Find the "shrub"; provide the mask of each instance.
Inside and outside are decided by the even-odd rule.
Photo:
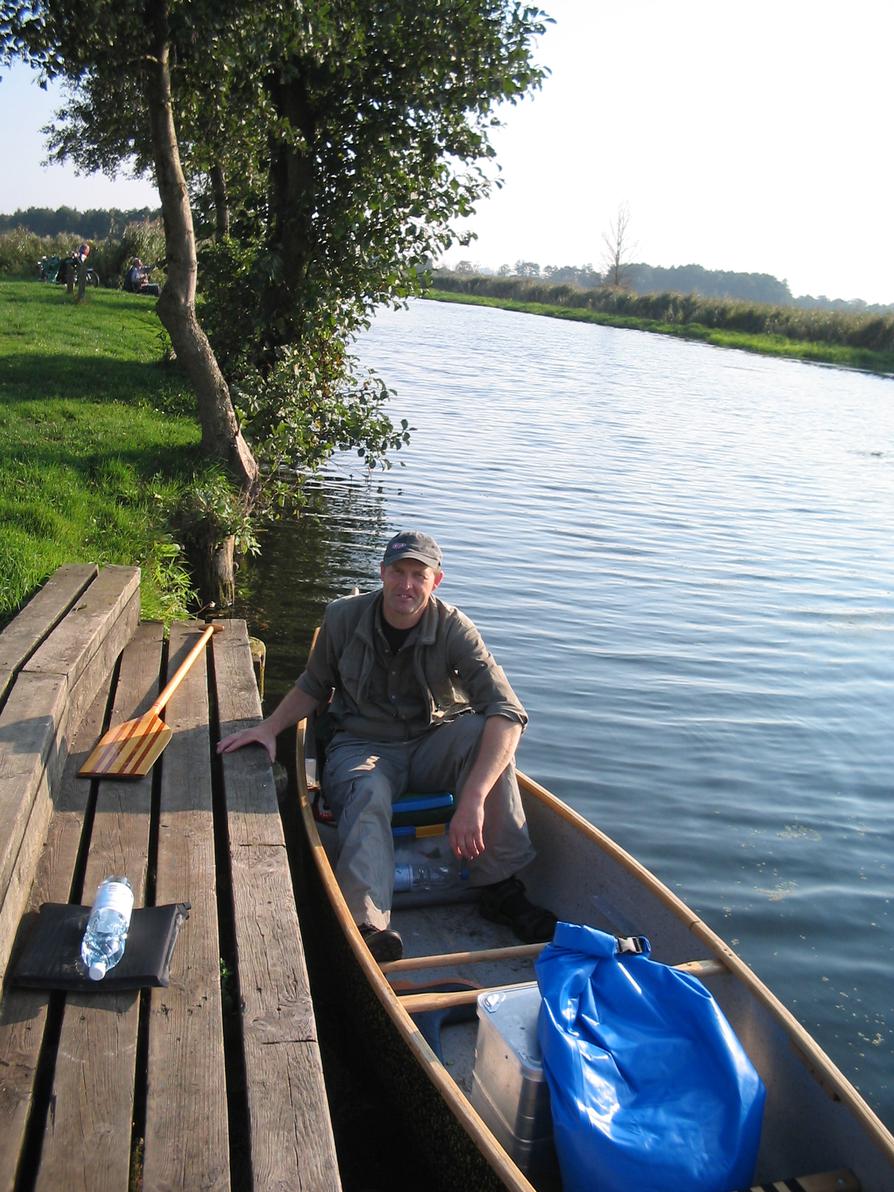
[[[96,271],[103,286],[113,288],[121,287],[130,259],[137,256],[147,264],[163,261],[165,250],[164,231],[160,220],[128,224],[120,239],[110,237],[100,241],[86,240],[91,248],[89,263]],[[38,261],[45,256],[67,257],[84,238],[74,235],[40,236],[22,227],[0,235],[0,275],[10,279],[24,279],[38,277]]]
[[[0,274],[9,279],[23,279],[38,277],[38,261],[45,256],[66,256],[75,248],[78,242],[77,238],[69,236],[39,236],[22,227],[0,236]]]

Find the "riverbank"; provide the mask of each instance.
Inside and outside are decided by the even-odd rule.
[[[842,344],[796,339],[781,335],[752,333],[726,328],[713,328],[697,322],[671,322],[659,319],[556,304],[435,289],[431,289],[423,296],[432,301],[491,307],[521,313],[673,336],[726,348],[734,348],[763,355],[786,358],[894,376],[894,351],[882,351]]]
[[[141,601],[144,618],[167,621],[185,614],[192,587],[179,547],[168,531],[166,511],[199,467],[199,429],[192,410],[195,402],[176,367],[163,364],[165,343],[151,300],[117,291],[93,289],[79,305],[61,287],[30,282],[1,282],[0,291],[0,627],[7,621],[61,563],[136,564],[142,568]]]

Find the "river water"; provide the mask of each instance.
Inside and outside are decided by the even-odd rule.
[[[374,585],[383,542],[399,528],[421,527],[438,538],[446,557],[441,595],[473,616],[530,713],[518,763],[645,863],[729,942],[805,1025],[886,1121],[894,1127],[894,924],[891,857],[894,822],[894,381],[625,331],[478,308],[415,302],[405,311],[383,313],[358,343],[358,354],[396,390],[393,413],[417,428],[398,468],[367,481],[343,460],[312,499],[306,516],[267,534],[262,558],[247,568],[241,612],[268,647],[267,702],[270,707],[301,669],[313,626],[331,596]]]

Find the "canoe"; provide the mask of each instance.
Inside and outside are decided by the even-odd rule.
[[[442,903],[396,893],[391,923],[404,939],[404,958],[379,964],[372,958],[351,918],[334,875],[335,829],[315,817],[314,802],[319,792],[314,732],[303,722],[298,726],[296,773],[300,813],[318,902],[314,913],[327,916],[327,965],[337,966],[350,1006],[350,1017],[374,1059],[375,1071],[407,1114],[407,1139],[432,1158],[432,1187],[550,1192],[561,1187],[550,1141],[525,1105],[511,1118],[496,1086],[508,1074],[480,1068],[492,1058],[493,1043],[478,1031],[492,1030],[480,1003],[508,993],[519,1006],[537,998],[533,963],[543,945],[520,945],[507,928],[483,920],[470,897]],[[754,1188],[812,1192],[890,1192],[894,1187],[894,1136],[810,1035],[727,944],[654,875],[606,835],[531,778],[519,772],[519,784],[537,859],[523,872],[530,899],[553,910],[561,920],[592,926],[618,936],[647,936],[653,959],[694,973],[713,994],[766,1085],[767,1097]],[[510,1101],[519,1082],[524,1097],[539,1095],[537,1072],[519,1071],[511,1058],[508,1071]],[[506,1054],[513,1053],[510,1025]]]

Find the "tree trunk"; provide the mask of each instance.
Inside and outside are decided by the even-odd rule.
[[[300,342],[301,330],[298,299],[306,277],[312,234],[310,216],[314,206],[315,181],[312,148],[316,135],[315,119],[309,103],[303,78],[300,73],[286,81],[277,79],[268,84],[269,95],[278,114],[302,134],[299,144],[281,136],[271,140],[268,185],[269,219],[268,248],[281,260],[281,271],[267,283],[261,301],[265,339],[259,364],[263,367],[279,346]]]
[[[225,175],[220,165],[215,163],[210,172],[210,178],[215,208],[215,239],[219,242],[228,237],[230,228],[230,217],[229,202]]]
[[[153,56],[146,73],[146,96],[150,117],[154,156],[165,231],[167,280],[157,306],[159,318],[170,336],[175,351],[196,392],[203,451],[225,462],[249,503],[256,497],[259,481],[258,466],[239,429],[228,388],[209,343],[196,317],[195,302],[197,263],[194,231],[186,184],[181,165],[172,108],[169,61],[168,12],[165,0],[149,0],[146,11],[152,27]]]
[[[195,581],[198,587],[201,605],[213,604],[219,608],[226,608],[233,604],[235,596],[235,538],[231,536],[219,544],[208,542],[196,544],[195,557],[191,559]]]

